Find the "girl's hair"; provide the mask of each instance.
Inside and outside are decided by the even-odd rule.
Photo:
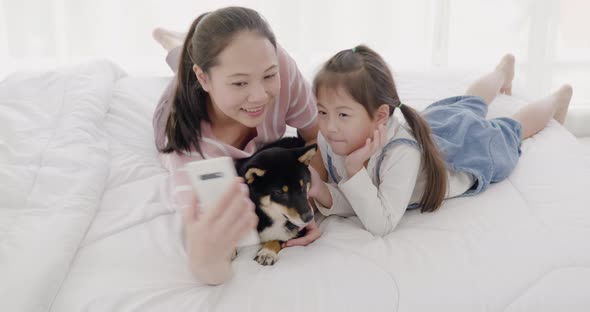
[[[166,153],[188,151],[193,147],[203,156],[199,141],[202,137],[201,126],[201,121],[210,121],[207,106],[209,99],[209,95],[202,87],[193,71],[193,65],[197,64],[203,72],[208,73],[210,69],[218,64],[218,55],[228,46],[238,33],[245,31],[253,31],[268,39],[276,50],[276,39],[268,24],[259,13],[251,9],[240,7],[229,7],[202,14],[193,21],[183,44],[174,92],[169,116],[166,123],[165,132],[167,143],[160,151]]]
[[[372,118],[381,105],[388,104],[390,117],[394,112],[395,108],[400,107],[402,113],[422,149],[423,161],[423,166],[427,176],[427,182],[425,190],[420,202],[422,212],[430,212],[439,208],[446,193],[447,186],[446,165],[444,158],[432,140],[430,127],[417,111],[405,104],[401,105],[392,74],[384,60],[374,51],[366,46],[360,45],[354,48],[341,51],[328,60],[322,67],[314,79],[313,86],[316,97],[320,89],[326,90],[345,91],[357,102],[363,105]]]

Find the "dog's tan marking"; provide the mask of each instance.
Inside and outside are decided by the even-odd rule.
[[[254,183],[253,182],[254,180],[254,176],[263,177],[266,171],[258,168],[249,168],[246,173],[245,176],[246,179],[248,184]]]
[[[303,180],[299,180],[300,187],[301,185],[303,188],[304,182]]]
[[[278,254],[281,249],[281,245],[279,241],[277,240],[272,240],[274,241],[269,241],[264,243],[263,248],[269,249]]]
[[[289,192],[288,191],[288,185],[287,187],[286,185],[282,187],[282,191],[285,193]]]
[[[288,210],[284,205],[281,205],[271,200],[270,196],[266,195],[260,199],[260,207],[269,217],[274,222],[269,226],[262,230],[259,234],[261,242],[264,242],[276,240],[286,241],[292,238],[294,233],[286,228],[283,224],[290,219],[293,219],[292,223],[302,224],[300,217],[295,218],[289,217]]]
[[[268,195],[260,198],[260,202],[262,206],[267,207],[269,206],[271,202],[270,200],[270,196]]]
[[[307,183],[307,192],[309,192],[311,185],[310,183]]]
[[[272,201],[269,195],[261,197],[260,201],[261,205],[261,209],[266,213],[274,220],[278,220],[281,218],[281,214],[287,215],[287,216],[296,220],[300,218],[296,210],[297,209],[290,208]]]
[[[296,209],[284,206],[285,211],[286,211],[288,216],[293,219],[296,220],[300,220],[300,217]]]
[[[264,243],[262,248],[258,251],[256,257],[253,259],[262,265],[272,265],[278,261],[278,253],[281,249],[281,243],[277,240],[273,240]]]
[[[313,148],[309,150],[304,154],[298,158],[299,161],[307,166],[310,164],[311,160],[315,154],[317,149]]]

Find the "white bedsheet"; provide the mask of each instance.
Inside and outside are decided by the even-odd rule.
[[[395,233],[379,239],[364,231],[356,218],[331,217],[321,221],[322,237],[309,247],[294,247],[281,251],[280,261],[272,267],[262,267],[252,260],[257,248],[243,248],[234,264],[234,278],[222,286],[210,287],[193,280],[187,268],[185,254],[182,247],[180,218],[168,201],[168,173],[160,166],[153,142],[152,111],[169,78],[125,77],[113,64],[101,62],[58,73],[10,78],[0,85],[1,176],[0,245],[0,310],[5,311],[292,311],[589,311],[590,299],[590,206],[584,196],[590,189],[590,157],[570,133],[555,122],[523,144],[523,155],[513,175],[476,197],[449,200],[434,214],[407,213]],[[474,74],[448,72],[415,72],[396,75],[400,95],[407,104],[420,107],[446,96],[460,94]],[[502,96],[492,105],[491,116],[508,115],[524,102],[520,98]],[[57,110],[71,92],[79,95],[73,108]],[[54,82],[65,80],[76,84],[66,88]],[[41,87],[48,90],[35,93]]]

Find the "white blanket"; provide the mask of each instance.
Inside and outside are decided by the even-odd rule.
[[[380,239],[363,230],[358,219],[331,217],[321,221],[322,237],[310,246],[283,249],[278,264],[266,268],[253,261],[256,247],[242,249],[234,265],[234,277],[222,286],[208,287],[191,278],[181,240],[181,218],[169,203],[168,174],[160,165],[153,142],[151,119],[155,104],[169,78],[126,77],[112,64],[101,62],[37,76],[22,74],[0,83],[1,175],[0,222],[0,310],[5,311],[300,311],[587,311],[590,307],[590,206],[583,195],[590,190],[590,158],[571,134],[555,122],[523,144],[523,154],[512,176],[478,196],[448,200],[436,213],[422,214],[414,211],[406,213],[396,232]],[[448,72],[424,73],[396,74],[400,94],[406,103],[420,108],[442,97],[460,94],[474,75]],[[491,116],[508,115],[524,102],[516,97],[501,96],[492,106]]]
[[[102,120],[109,108],[111,94],[116,82],[124,73],[110,62],[103,61],[68,69],[45,73],[14,74],[0,84],[0,309],[4,311],[47,311],[54,300],[83,239],[100,205],[110,167],[109,143]]]

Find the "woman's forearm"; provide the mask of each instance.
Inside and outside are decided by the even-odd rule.
[[[190,259],[190,264],[189,264],[191,272],[195,278],[204,283],[208,285],[219,285],[225,282],[230,278],[232,274],[232,270],[231,261],[221,261],[218,263],[208,265],[204,265],[200,263],[194,259]]]

